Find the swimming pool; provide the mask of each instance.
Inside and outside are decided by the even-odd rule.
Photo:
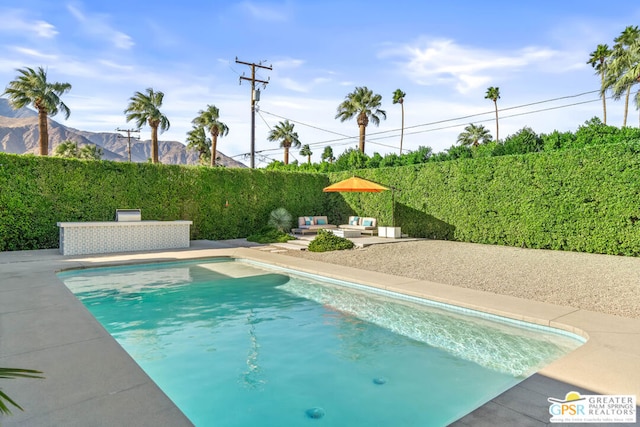
[[[581,345],[582,341],[565,333],[554,333],[541,327],[522,328],[509,322],[431,307],[411,297],[393,298],[383,292],[365,293],[359,286],[335,281],[319,282],[318,278],[242,260],[219,259],[68,271],[58,275],[149,375],[196,425],[253,426],[290,426],[317,423],[325,426],[416,425],[446,425],[511,387],[551,361]]]

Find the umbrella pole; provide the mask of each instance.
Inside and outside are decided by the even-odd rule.
[[[391,187],[392,201],[392,227],[395,227],[395,187]]]

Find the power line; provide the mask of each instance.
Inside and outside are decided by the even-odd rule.
[[[325,146],[333,143],[336,145],[347,145],[353,143],[351,142],[359,137],[351,136],[285,117],[277,114],[262,110],[266,114],[282,119],[288,120],[294,123],[331,134],[339,136],[340,138],[315,142],[308,145],[311,146]],[[500,112],[508,111],[561,100],[575,98],[596,93],[600,93],[600,89],[581,93],[548,99],[509,107],[497,110]],[[500,119],[506,119],[526,115],[566,108],[601,101],[601,97],[597,99],[579,102],[508,115],[500,117]],[[459,121],[490,114],[495,114],[495,110],[485,112],[451,118],[405,127],[404,129],[412,129],[446,123],[454,121]],[[397,147],[376,142],[378,140],[398,137],[397,135],[379,136],[388,133],[401,131],[399,129],[394,129],[377,132],[367,134],[367,142],[377,145],[392,148],[397,148]],[[413,132],[405,133],[405,135],[413,135],[458,127],[466,123],[457,123],[452,125],[429,129],[418,130]],[[476,120],[473,122],[480,123],[494,121],[494,118],[483,120]],[[263,150],[260,152],[280,150],[275,148]],[[261,114],[262,120],[267,122]],[[340,142],[347,140],[347,142]]]
[[[508,111],[534,105],[583,96],[588,94],[599,93],[599,90],[595,90],[578,94],[559,97],[505,108],[497,110],[500,112]],[[477,117],[489,114],[494,114],[495,111],[488,111],[486,112],[446,119],[405,127],[405,129],[413,129],[418,127],[431,126],[444,123],[463,120],[474,117]],[[502,118],[507,118],[547,111],[561,108],[565,108],[577,105],[600,101],[600,99],[575,103],[542,109],[501,117]],[[305,124],[305,123],[289,119],[291,121],[309,127],[320,130],[343,137],[344,138],[313,143],[311,144],[319,144],[339,141],[343,139],[353,139],[357,136],[351,136],[320,128],[316,126]],[[463,125],[460,124],[408,133],[411,134],[416,134],[455,127]],[[368,141],[371,136],[381,135],[392,132],[399,132],[399,129],[388,130],[370,133],[367,135]],[[265,113],[281,118],[285,119],[287,118],[265,111]],[[492,119],[485,121],[492,121]],[[390,136],[395,137],[396,135]]]
[[[600,102],[602,100],[600,99],[593,100],[583,101],[575,103],[552,107],[520,113],[500,117],[500,119],[504,119],[516,117],[531,114],[555,110],[585,104],[596,102]],[[408,134],[417,134],[430,132],[438,130],[442,130],[447,129],[458,127],[463,125],[466,123],[457,123],[457,124],[436,128],[417,131]],[[474,121],[477,123],[488,122],[492,122],[496,119],[491,118],[486,120]],[[378,138],[374,139],[382,139],[395,137],[395,135]],[[534,103],[534,105],[539,103]]]
[[[346,135],[338,132],[329,130],[313,125],[312,125],[295,120],[266,111],[262,111],[266,114],[272,115],[272,116],[283,119],[288,120],[291,122],[298,124],[325,132],[345,137],[350,137]]]
[[[260,109],[256,109],[256,111],[265,124],[269,130],[272,130],[272,128],[261,113]]]
[[[351,139],[358,138],[355,136],[351,136],[334,131],[329,130],[295,120],[286,118],[287,117],[282,116],[272,113],[263,110],[264,113],[279,118],[287,120],[291,122],[322,131],[328,133],[337,135],[343,138],[339,140],[346,139]],[[317,143],[311,143],[314,144],[319,144]]]
[[[498,108],[498,112],[507,111],[550,102],[554,102],[559,100],[573,98],[582,96],[598,92],[601,92],[598,90],[581,93],[580,94],[564,96],[520,105],[499,109]],[[447,119],[413,126],[405,127],[405,130],[417,127],[428,126],[435,124],[446,123],[444,122],[455,121],[495,113],[495,110],[481,113],[471,114],[473,115],[462,116],[457,118]],[[390,132],[388,131],[384,131],[379,133]]]

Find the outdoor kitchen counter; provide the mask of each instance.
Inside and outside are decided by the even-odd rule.
[[[190,244],[190,228],[192,221],[179,220],[175,221],[158,221],[147,220],[143,221],[83,222],[57,222],[60,231],[59,244],[60,252],[64,255],[78,255],[136,251],[182,248],[188,248]]]

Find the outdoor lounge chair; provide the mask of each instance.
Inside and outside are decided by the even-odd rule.
[[[373,235],[377,234],[377,222],[376,218],[366,217],[350,216],[347,224],[340,225],[339,228],[344,229],[359,230],[361,233]]]
[[[298,218],[298,227],[293,229],[292,232],[298,234],[315,233],[321,229],[334,229],[338,227],[333,224],[329,224],[327,216],[305,216]]]

